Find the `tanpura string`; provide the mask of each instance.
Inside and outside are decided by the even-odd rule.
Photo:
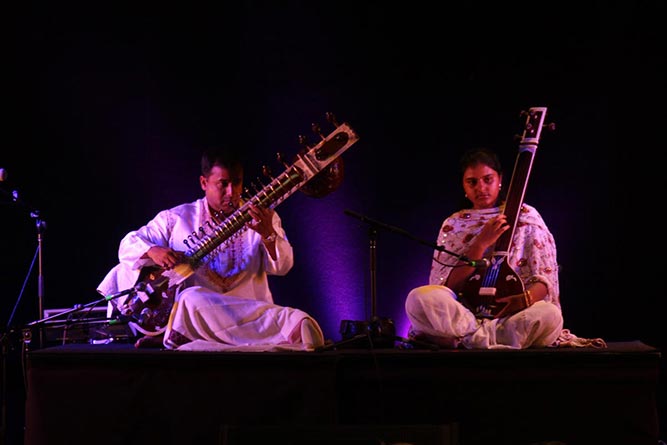
[[[494,287],[498,276],[500,263],[495,263],[489,268],[488,268],[483,280],[483,287]]]

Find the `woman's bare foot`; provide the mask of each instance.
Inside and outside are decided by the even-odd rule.
[[[163,347],[163,342],[164,334],[152,336],[147,335],[140,338],[134,343],[135,348],[159,348]]]

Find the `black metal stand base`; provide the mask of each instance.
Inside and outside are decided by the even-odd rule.
[[[393,320],[389,318],[374,317],[369,321],[341,320],[340,332],[343,339],[338,342],[327,344],[315,350],[320,351],[344,349],[385,349],[397,347],[397,343],[407,345],[412,342],[408,339],[395,335],[395,328]]]

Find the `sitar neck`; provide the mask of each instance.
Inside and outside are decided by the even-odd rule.
[[[248,210],[251,205],[273,208],[283,201],[305,181],[304,174],[297,168],[293,166],[276,178],[268,185],[219,224],[214,227],[213,232],[201,238],[194,248],[190,249],[186,254],[192,262],[196,266],[218,247],[235,234],[241,232],[252,218]]]
[[[321,172],[340,156],[351,146],[357,142],[359,137],[353,129],[346,123],[338,124],[334,122],[336,128],[327,137],[323,136],[320,142],[303,153],[299,154],[295,161],[232,214],[218,224],[213,227],[212,232],[191,239],[192,245],[188,244],[189,249],[186,254],[192,267],[197,267],[208,259],[226,241],[236,234],[244,230],[251,219],[249,212],[250,204],[273,209]]]

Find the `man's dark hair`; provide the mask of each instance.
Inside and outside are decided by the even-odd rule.
[[[217,147],[210,147],[203,151],[201,159],[201,174],[207,178],[210,174],[212,169],[215,165],[225,168],[229,170],[231,174],[243,173],[243,162],[241,156],[235,151]]]

